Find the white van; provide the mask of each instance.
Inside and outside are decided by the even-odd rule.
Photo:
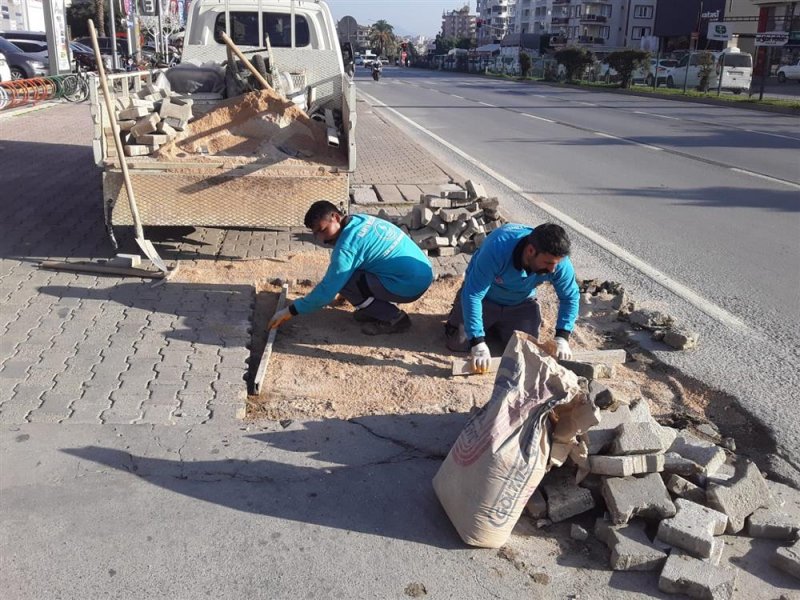
[[[738,48],[729,48],[722,52],[694,52],[683,57],[668,73],[666,79],[667,87],[674,88],[683,88],[685,83],[687,88],[697,88],[700,84],[700,69],[701,55],[710,54],[714,60],[714,67],[709,76],[709,91],[718,89],[721,74],[722,80],[721,89],[737,94],[749,90],[752,80],[752,56],[748,53],[741,52]]]

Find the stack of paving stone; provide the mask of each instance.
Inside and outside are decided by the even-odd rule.
[[[144,156],[152,154],[162,145],[174,139],[179,131],[183,131],[192,117],[192,99],[181,99],[177,96],[152,84],[148,84],[135,94],[127,97],[116,99],[117,118],[122,138],[125,156]]]
[[[565,466],[549,472],[528,504],[527,510],[540,527],[565,520],[593,509],[604,517],[596,519],[594,535],[611,550],[610,565],[613,570],[660,571],[659,588],[666,593],[685,594],[697,598],[732,598],[739,569],[720,565],[724,544],[723,534],[739,534],[793,544],[779,546],[773,559],[774,566],[800,579],[800,494],[788,486],[766,481],[754,464],[743,459],[728,461],[725,450],[688,432],[661,426],[652,418],[646,399],[630,405],[618,405],[615,410],[600,410],[600,422],[580,437],[589,450],[582,467],[590,474],[576,484],[576,466]],[[585,540],[589,532],[573,523],[571,534],[574,539]]]
[[[488,198],[482,185],[468,180],[465,185],[467,189],[450,189],[442,190],[439,195],[421,194],[419,204],[414,206],[409,213],[399,218],[392,218],[382,210],[378,216],[395,223],[415,241],[417,245],[431,256],[439,257],[456,255],[460,252],[472,252],[481,245],[487,235],[507,222],[499,210],[499,202],[497,198]]]

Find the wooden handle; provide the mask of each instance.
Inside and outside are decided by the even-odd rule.
[[[125,158],[123,146],[114,108],[108,86],[104,65],[100,51],[95,28],[93,21],[89,19],[88,25],[91,38],[101,86],[114,138],[130,208],[134,223],[137,238],[143,239],[144,235],[138,210]]]
[[[234,43],[225,32],[221,32],[221,37],[224,42],[254,76],[264,89],[273,89],[260,72],[258,72],[255,68]]]

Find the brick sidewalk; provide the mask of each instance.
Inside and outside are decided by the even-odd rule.
[[[87,105],[63,105],[0,119],[0,149],[4,158],[0,173],[2,236],[0,240],[0,423],[33,422],[191,424],[234,419],[243,416],[254,291],[253,287],[170,283],[158,286],[137,280],[40,270],[35,264],[41,259],[82,260],[110,257],[114,254],[102,221],[100,173],[94,165],[91,147],[92,126]],[[450,182],[451,177],[430,157],[359,101],[359,167],[352,180],[360,184],[425,185]],[[213,260],[240,257],[278,258],[300,251],[321,251],[303,228],[262,231],[199,228],[185,235],[173,230],[153,230],[151,237],[166,260]],[[462,274],[467,262],[465,256],[431,259],[438,273]],[[354,212],[376,212],[384,206],[352,207]],[[389,214],[402,214],[406,208],[388,206]],[[392,140],[392,151],[387,151],[386,140]]]

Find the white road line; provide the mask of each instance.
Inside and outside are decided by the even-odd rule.
[[[795,141],[800,141],[800,138],[796,137],[779,134],[771,133],[757,130],[747,129],[743,130],[747,132],[773,137]]]
[[[480,104],[489,107],[496,108],[497,106],[492,104],[480,101],[477,102]]]
[[[438,142],[511,190],[571,228],[621,260],[627,263],[694,306],[710,317],[735,330],[745,333],[751,333],[750,327],[737,317],[729,312],[704,298],[686,286],[676,281],[611,241],[580,223],[571,217],[535,196],[527,192],[520,186],[441,137],[370,95],[360,91],[373,105],[387,110],[411,126]]]
[[[662,151],[663,149],[659,147],[642,143],[622,137],[613,135],[597,131],[592,132],[601,137],[618,140],[621,141],[655,151]]]
[[[739,173],[747,175],[753,177],[769,181],[774,183],[778,183],[796,189],[800,189],[800,185],[792,182],[780,179],[754,172],[739,168],[731,167],[730,166],[730,170]]]
[[[449,94],[453,97],[460,99],[465,99],[464,97],[456,94]]]
[[[597,104],[588,102],[580,101],[575,101],[576,103],[584,105],[589,106],[595,107],[598,106]]]
[[[530,114],[526,113],[518,113],[521,115],[525,117],[542,121],[549,123],[556,123],[556,121],[549,119]]]

